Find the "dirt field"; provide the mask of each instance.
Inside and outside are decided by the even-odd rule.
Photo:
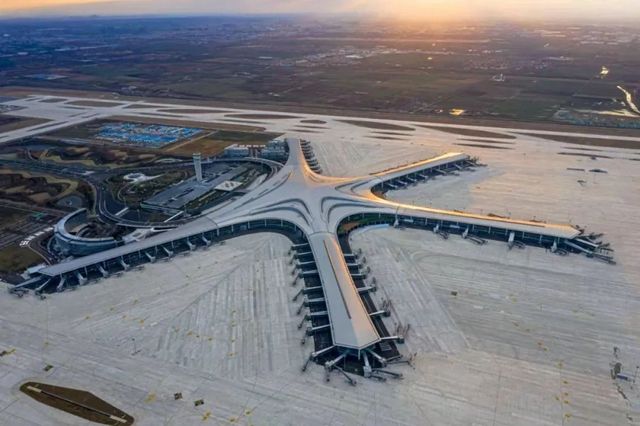
[[[259,120],[288,119],[298,119],[302,117],[290,115],[268,114],[230,114],[226,117],[232,117],[244,119]]]
[[[43,259],[38,254],[27,248],[23,248],[16,245],[12,245],[1,250],[0,251],[0,273],[9,274],[13,274],[20,273],[25,270],[25,269],[43,262]]]
[[[101,167],[112,168],[151,165],[161,158],[155,153],[143,152],[127,149],[120,149],[107,147],[61,148],[54,148],[39,152],[32,153],[33,156],[41,160],[67,164],[78,164],[91,167]]]
[[[17,202],[34,203],[41,206],[45,206],[77,191],[79,187],[79,183],[73,180],[63,179],[40,173],[33,173],[25,171],[12,170],[11,169],[0,169],[0,197],[12,200]]]
[[[0,206],[0,230],[8,227],[23,217],[26,212],[19,210],[3,206]]]
[[[217,130],[203,137],[176,143],[163,149],[164,152],[177,155],[190,155],[196,152],[200,153],[204,156],[213,156],[221,153],[224,148],[233,144],[248,145],[262,145],[279,135],[274,133],[260,132],[250,132],[223,130]]]
[[[11,131],[23,128],[37,125],[49,122],[49,120],[44,119],[30,118],[14,117],[0,114],[0,133]]]
[[[37,401],[52,407],[93,422],[109,425],[120,425],[126,426],[134,424],[134,418],[92,394],[86,391],[33,382],[26,382],[19,389]],[[117,417],[120,420],[115,420],[111,417]],[[40,391],[33,390],[38,388]]]
[[[588,146],[605,147],[629,149],[636,149],[640,148],[640,142],[615,139],[604,139],[584,137],[567,136],[557,135],[540,135],[524,132],[517,132],[524,135],[533,136],[547,140]]]
[[[88,100],[86,101],[77,101],[69,102],[70,105],[82,106],[97,107],[112,107],[121,105],[123,104],[115,102],[101,101]]]
[[[296,128],[292,128],[294,129],[288,129],[287,132],[297,133],[310,134],[314,134],[321,133],[320,131],[304,129]]]
[[[479,148],[496,149],[507,150],[514,149],[509,147],[490,145],[484,144],[464,143],[454,143],[454,145],[470,147]]]
[[[516,143],[502,140],[479,139],[469,138],[462,138],[462,140],[472,142],[477,142],[487,144],[511,145],[513,145]]]
[[[38,102],[49,103],[57,103],[67,100],[64,98],[48,98],[46,99],[41,100]]]
[[[406,140],[406,139],[401,137],[387,136],[366,136],[371,139],[386,140]]]
[[[397,131],[413,131],[416,129],[409,127],[398,125],[371,121],[357,120],[339,120],[341,122],[361,127],[372,129],[386,130]]]
[[[593,159],[597,158],[610,159],[613,157],[605,155],[597,154],[578,153],[572,152],[558,152],[557,154],[559,155],[563,155],[581,157],[585,157]]]
[[[158,108],[162,108],[162,106],[161,105],[145,104],[139,104],[135,105],[130,105],[125,107],[124,109],[147,109]]]
[[[213,136],[209,136],[177,144],[165,149],[165,152],[177,155],[189,155],[200,152],[204,157],[218,155],[229,145],[233,144],[233,142],[216,140]]]
[[[373,131],[372,133],[377,135],[392,136],[408,136],[408,134],[404,132],[384,131]]]
[[[201,114],[222,113],[226,113],[231,112],[227,110],[213,109],[190,109],[186,108],[186,109],[173,108],[171,109],[160,109],[159,111],[168,113],[189,114]]]
[[[322,130],[328,130],[328,128],[326,127],[314,125],[305,125],[301,124],[294,127],[303,129]]]
[[[494,138],[503,139],[516,139],[516,136],[486,131],[470,129],[456,128],[437,126],[419,125],[422,127],[436,130],[459,135],[465,136]]]

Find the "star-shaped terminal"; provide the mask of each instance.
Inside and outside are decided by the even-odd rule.
[[[343,178],[320,175],[310,142],[287,138],[288,160],[273,177],[235,201],[179,227],[140,241],[40,269],[35,277],[13,288],[17,290],[33,289],[36,293],[60,291],[160,258],[172,257],[176,252],[193,250],[232,237],[253,232],[280,232],[292,239],[291,259],[293,283],[304,282],[296,297],[304,296],[298,313],[306,312],[300,326],[309,321],[304,337],[314,336],[315,348],[308,359],[324,364],[327,371],[344,369],[369,376],[385,367],[389,360],[401,358],[395,343],[404,342],[403,329],[389,333],[382,318],[389,315],[389,301],[376,308],[370,293],[375,291],[375,280],[369,277],[364,257],[350,250],[347,235],[358,227],[380,224],[426,229],[446,238],[453,233],[478,244],[484,244],[489,240],[503,241],[510,248],[528,245],[546,248],[557,254],[580,253],[613,263],[607,248],[597,241],[597,237],[575,226],[480,215],[397,203],[383,198],[384,192],[442,176],[470,170],[479,165],[476,160],[463,153],[451,153],[362,177]]]

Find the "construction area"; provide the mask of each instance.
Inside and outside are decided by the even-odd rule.
[[[96,138],[107,140],[118,143],[127,143],[140,145],[148,147],[159,147],[182,140],[192,138],[203,130],[196,128],[156,125],[148,125],[137,123],[132,123],[124,122],[122,123],[108,123],[101,126],[97,132]]]
[[[640,418],[640,395],[635,384],[640,357],[639,244],[628,234],[640,221],[632,212],[640,208],[640,171],[627,148],[606,148],[606,158],[556,154],[559,149],[579,153],[581,148],[507,130],[490,129],[513,137],[505,150],[467,146],[457,155],[466,136],[418,127],[409,122],[383,123],[412,128],[393,141],[370,138],[375,130],[323,116],[304,116],[304,120],[324,119],[326,130],[300,146],[297,159],[264,183],[262,189],[238,199],[232,213],[221,209],[178,229],[147,239],[127,252],[103,252],[48,267],[52,281],[40,289],[38,297],[0,292],[1,364],[7,367],[0,379],[0,422],[30,424],[78,422],[71,415],[38,403],[17,389],[28,380],[88,391],[135,419],[135,424],[287,424],[291,418],[303,418],[305,424],[357,424],[606,425],[637,424]],[[268,129],[275,132],[292,125],[275,119]],[[314,159],[323,175],[307,173]]]

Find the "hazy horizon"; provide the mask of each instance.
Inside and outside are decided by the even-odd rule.
[[[238,0],[234,2],[198,0],[184,0],[178,3],[172,0],[5,0],[0,6],[0,17],[37,17],[103,15],[107,16],[156,15],[276,14],[336,14],[432,21],[437,20],[535,20],[543,19],[583,21],[627,21],[640,19],[640,8],[635,0],[602,1],[598,0],[522,0],[517,2],[501,0],[398,0],[390,3],[380,0],[327,0],[319,7],[317,3],[310,0],[266,0],[258,2],[249,0]]]

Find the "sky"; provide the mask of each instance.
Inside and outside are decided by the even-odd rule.
[[[640,0],[437,0],[227,0],[0,0],[0,16],[41,15],[84,15],[91,14],[114,15],[149,14],[203,14],[290,13],[359,14],[410,19],[440,20],[497,19],[515,19],[519,20],[563,18],[568,19],[607,20],[619,18],[623,20],[637,19],[640,25]]]

